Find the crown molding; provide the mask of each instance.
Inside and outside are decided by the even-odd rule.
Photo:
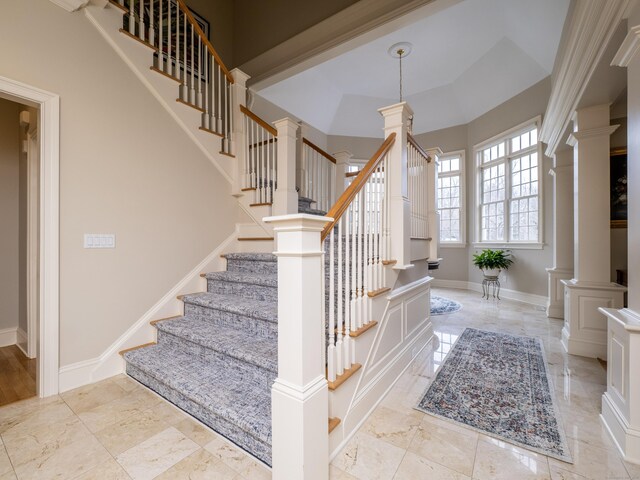
[[[627,67],[633,58],[640,50],[640,25],[637,25],[630,28],[623,42],[612,61],[611,66]]]
[[[49,0],[53,3],[69,12],[73,12],[78,10],[86,6],[89,2],[89,0]]]
[[[619,24],[627,14],[631,0],[608,1],[592,0],[582,0],[576,3],[567,24],[567,40],[556,61],[557,73],[540,133],[541,140],[547,144],[546,155],[551,157],[559,146],[563,135],[594,72]]]
[[[612,125],[608,126],[577,131],[570,134],[566,143],[572,147],[574,147],[581,140],[594,137],[604,136],[608,137],[615,132],[620,125]]]

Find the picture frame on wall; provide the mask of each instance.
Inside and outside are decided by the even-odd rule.
[[[610,224],[611,228],[627,228],[627,148],[613,148],[610,153]]]

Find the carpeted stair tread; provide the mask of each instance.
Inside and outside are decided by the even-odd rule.
[[[266,443],[271,445],[271,405],[270,390],[253,383],[251,378],[232,368],[223,360],[212,360],[204,361],[196,357],[158,344],[125,353],[124,357],[127,362],[171,389],[178,391],[190,400],[216,415],[231,422],[248,434]]]
[[[219,310],[270,322],[277,323],[277,302],[259,300],[230,295],[217,294],[205,292],[186,295],[182,298],[184,303],[188,303],[216,310]]]
[[[272,371],[277,373],[277,340],[253,336],[235,328],[223,325],[216,325],[197,319],[186,317],[181,318],[155,323],[156,328],[161,331],[181,338],[243,361],[252,365]]]
[[[277,287],[277,275],[259,274],[246,272],[226,271],[222,271],[220,272],[211,272],[206,274],[205,277],[208,280],[216,280],[234,283],[239,283],[272,287]]]
[[[228,253],[221,256],[229,260],[240,260],[249,261],[270,262],[277,263],[277,258],[274,254],[268,253]]]

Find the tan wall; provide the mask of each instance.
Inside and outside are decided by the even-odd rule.
[[[233,36],[234,22],[234,0],[186,0],[187,5],[210,23],[210,39],[214,47],[227,67],[231,69],[235,65],[234,60],[234,40]]]
[[[301,2],[293,0],[234,0],[234,57],[235,65],[240,65],[336,13],[355,3],[358,0],[330,0]]]
[[[19,211],[20,195],[19,188],[20,168],[19,117],[20,105],[0,98],[0,330],[17,327],[19,316],[19,229]]]
[[[46,0],[23,0],[5,3],[0,20],[0,30],[5,38],[21,40],[0,44],[0,76],[4,76],[59,94],[61,99],[60,189],[60,304],[61,366],[93,358],[101,354],[188,272],[232,233],[238,212],[237,203],[229,194],[230,188],[207,159],[89,23],[82,12],[68,13]],[[83,248],[83,233],[115,233],[117,249],[109,250],[88,250]]]

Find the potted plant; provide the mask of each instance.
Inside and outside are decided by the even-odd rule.
[[[498,250],[484,249],[481,253],[473,255],[473,261],[474,265],[481,269],[485,278],[497,278],[502,270],[507,270],[513,262],[510,251],[506,250]]]

